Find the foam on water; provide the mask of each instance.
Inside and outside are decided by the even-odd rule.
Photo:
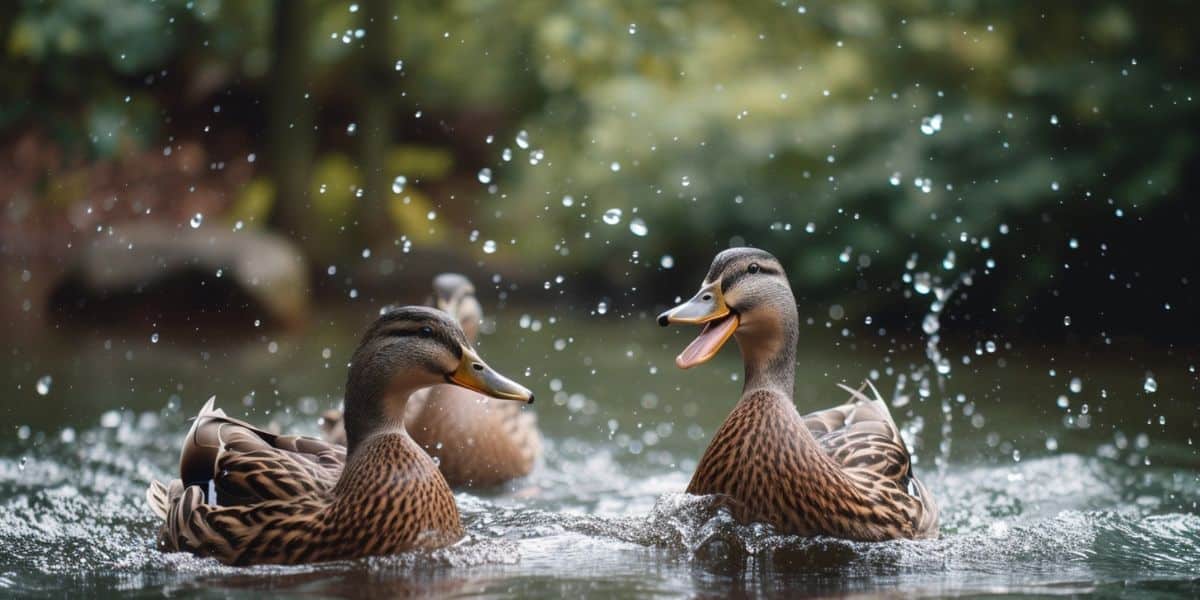
[[[160,554],[152,545],[158,522],[143,503],[145,482],[174,472],[178,440],[187,425],[179,415],[168,411],[137,416],[126,413],[116,427],[95,427],[71,436],[45,436],[43,441],[0,449],[0,588],[17,594],[59,591],[120,592],[149,589],[291,590],[325,594],[504,593],[555,595],[583,590],[614,593],[687,593],[699,587],[760,592],[778,585],[800,585],[815,592],[843,593],[896,587],[932,594],[966,591],[1087,591],[1099,582],[1173,580],[1186,589],[1200,561],[1200,517],[1193,513],[1200,491],[1195,475],[1168,469],[1136,468],[1102,458],[1062,455],[1002,464],[951,465],[927,482],[939,497],[944,518],[941,539],[871,544],[777,535],[762,525],[739,525],[709,499],[682,495],[689,473],[675,468],[621,465],[610,447],[574,440],[549,440],[546,463],[531,477],[499,492],[456,494],[470,535],[455,546],[437,551],[308,566],[234,568],[184,554]],[[281,415],[285,428],[312,427]]]

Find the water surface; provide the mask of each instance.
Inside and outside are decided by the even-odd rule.
[[[915,452],[917,468],[942,503],[942,536],[939,540],[872,544],[779,536],[760,526],[737,524],[703,500],[681,494],[706,443],[740,394],[740,362],[732,347],[706,366],[681,373],[671,361],[694,331],[658,329],[648,314],[576,318],[542,310],[505,310],[480,345],[481,354],[500,370],[522,378],[539,394],[536,410],[547,438],[545,459],[533,475],[502,490],[456,494],[470,536],[455,547],[433,552],[313,566],[234,568],[182,554],[161,555],[152,546],[157,523],[143,501],[146,481],[175,473],[179,443],[189,418],[210,395],[233,414],[286,430],[315,433],[317,414],[339,402],[347,359],[374,308],[329,311],[302,332],[224,331],[134,331],[63,331],[16,342],[2,361],[7,427],[0,446],[0,588],[10,593],[45,595],[116,595],[197,592],[221,596],[287,591],[324,595],[659,596],[747,593],[785,596],[901,592],[906,595],[1087,593],[1193,597],[1200,593],[1200,484],[1195,439],[1197,429],[1196,374],[1175,353],[1115,346],[1105,354],[1019,343],[975,355],[973,342],[942,344],[955,365],[948,378],[930,380],[927,398],[913,377],[930,378],[922,341],[841,334],[818,323],[802,333],[797,392],[800,411],[816,410],[844,399],[834,384],[875,376]],[[1153,365],[1157,391],[1145,390],[1146,365]]]

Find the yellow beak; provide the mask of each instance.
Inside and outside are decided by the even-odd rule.
[[[733,335],[740,323],[738,315],[732,312],[725,302],[719,281],[704,285],[695,296],[686,302],[661,314],[658,318],[659,325],[682,324],[704,325],[700,335],[678,355],[675,362],[678,367],[687,369],[710,360]]]
[[[463,387],[497,399],[520,401],[533,404],[534,396],[530,390],[500,374],[485,363],[472,348],[462,345],[462,357],[457,369],[446,377],[448,383]]]

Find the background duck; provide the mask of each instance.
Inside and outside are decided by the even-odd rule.
[[[431,459],[404,430],[407,399],[418,389],[446,382],[502,399],[533,402],[532,392],[494,371],[477,356],[457,322],[441,311],[423,307],[404,307],[386,312],[369,328],[351,360],[346,388],[345,447],[317,439],[272,434],[213,410],[213,399],[204,406],[184,441],[180,464],[180,478],[167,485],[152,481],[146,495],[151,508],[163,521],[157,546],[164,551],[184,551],[216,558],[225,564],[301,563],[353,558],[449,545],[464,534],[451,490]]]
[[[405,416],[405,424],[412,438],[436,460],[443,475],[451,486],[490,487],[524,476],[531,472],[542,451],[542,442],[535,414],[514,403],[491,402],[477,393],[457,386],[439,385],[417,393],[410,399]],[[476,343],[483,314],[472,283],[463,275],[448,273],[434,277],[431,303],[457,319],[471,345]],[[345,444],[345,434],[340,411],[328,411],[322,418],[323,438],[336,443]]]
[[[735,519],[769,523],[785,534],[824,535],[867,541],[937,536],[938,508],[932,496],[911,470],[910,455],[886,406],[872,385],[874,399],[842,385],[852,394],[847,404],[801,417],[794,404],[795,355],[799,331],[795,299],[780,262],[768,252],[751,248],[732,248],[717,254],[699,292],[691,299],[659,316],[661,326],[676,323],[704,325],[700,334],[676,359],[677,366],[686,369],[710,360],[730,337],[735,337],[743,357],[745,372],[743,396],[714,436],[701,459],[686,491],[695,495],[724,495]]]

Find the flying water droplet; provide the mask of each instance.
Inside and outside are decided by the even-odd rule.
[[[155,332],[150,336],[150,340],[153,344],[157,344],[160,338],[159,332]]]
[[[204,217],[201,213],[197,213],[193,215],[190,221],[191,228],[196,229],[200,227],[203,222]]]
[[[925,316],[922,324],[922,328],[925,333],[929,335],[935,334],[940,328],[940,322],[936,314],[930,313]]]
[[[38,379],[36,383],[36,391],[38,395],[45,396],[49,393],[53,381],[51,375],[44,375]]]
[[[920,129],[923,134],[930,136],[940,131],[943,119],[942,115],[939,113],[931,116],[922,118]]]
[[[615,225],[620,222],[622,215],[622,210],[619,208],[610,208],[603,214],[602,218],[603,222],[609,225]]]
[[[1156,380],[1152,374],[1147,374],[1143,386],[1144,391],[1148,393],[1155,393],[1158,388],[1158,384]]]
[[[492,179],[492,170],[486,167],[481,169],[478,173],[477,178],[479,182],[485,185],[491,183]]]
[[[635,218],[630,221],[629,226],[630,232],[639,237],[645,237],[648,233],[648,228],[645,222],[640,218]]]
[[[490,239],[483,242],[482,248],[483,252],[487,254],[491,254],[495,253],[497,249],[497,245],[495,241]]]
[[[515,138],[515,142],[520,149],[529,149],[529,143],[528,134],[526,130],[522,130],[518,132]]]
[[[660,264],[662,268],[667,269],[672,269],[675,263],[675,259],[671,255],[667,254],[662,256],[660,260]]]

